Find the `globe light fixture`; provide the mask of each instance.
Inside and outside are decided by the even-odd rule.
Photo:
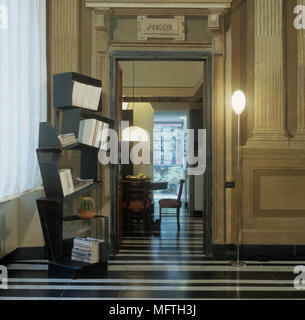
[[[237,115],[241,115],[244,110],[246,106],[246,99],[245,95],[242,91],[238,90],[239,91],[235,91],[232,97],[232,107],[234,111]]]
[[[122,132],[122,141],[139,142],[149,142],[150,140],[150,136],[148,132],[144,129],[137,126],[132,126],[125,128]]]

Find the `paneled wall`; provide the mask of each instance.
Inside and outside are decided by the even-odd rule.
[[[304,198],[305,176],[305,153],[303,149],[287,148],[264,148],[248,148],[242,150],[242,206],[242,230],[241,237],[242,243],[251,244],[305,244],[305,238],[304,231],[305,223],[305,202]]]
[[[295,17],[293,10],[298,0],[277,1],[245,0],[236,13],[240,18],[232,21],[232,33],[233,51],[239,52],[239,58],[233,56],[232,73],[232,83],[235,88],[239,87],[246,92],[247,100],[247,108],[241,119],[242,123],[241,178],[242,178],[240,199],[241,207],[241,227],[240,238],[242,244],[305,244],[304,226],[305,222],[305,202],[304,197],[305,181],[304,177],[305,171],[305,138],[303,133],[304,111],[304,68],[300,67],[305,59],[303,47],[304,31],[296,31],[293,27],[293,21]],[[232,137],[236,137],[236,121],[233,121]],[[233,139],[233,158],[236,159],[237,149]],[[238,194],[235,194],[235,199],[232,203],[232,207],[236,208]],[[239,63],[233,64],[238,59]]]

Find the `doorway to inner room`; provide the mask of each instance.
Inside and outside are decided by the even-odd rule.
[[[153,244],[156,239],[164,240],[166,235],[172,237],[166,240],[178,245],[188,245],[190,241],[197,241],[195,247],[203,253],[205,249],[205,237],[210,238],[210,226],[205,236],[204,230],[211,224],[206,222],[206,208],[210,206],[211,201],[204,202],[211,196],[210,178],[204,179],[205,174],[201,176],[201,192],[196,179],[187,174],[188,165],[185,159],[185,150],[182,164],[176,165],[174,152],[176,142],[174,138],[170,144],[164,142],[175,130],[182,129],[185,133],[186,129],[207,129],[212,124],[207,122],[210,117],[210,94],[206,95],[207,89],[205,85],[208,78],[205,72],[205,59],[183,60],[137,59],[119,59],[112,60],[117,65],[116,70],[121,69],[122,81],[122,102],[121,119],[130,121],[130,125],[142,127],[151,134],[151,165],[137,165],[121,166],[120,179],[124,180],[127,175],[138,175],[142,173],[155,183],[167,183],[167,188],[154,191],[152,196],[153,210],[152,219],[157,221],[159,217],[159,200],[166,198],[175,199],[179,190],[179,183],[181,179],[185,180],[181,197],[182,202],[181,219],[181,230],[177,230],[175,209],[164,210],[164,217],[159,231],[153,230],[152,234],[143,233],[138,229],[134,229],[134,233],[126,233],[126,229],[122,228],[121,243],[116,247],[126,248],[125,241],[154,237]],[[207,163],[211,163],[211,152],[208,152]],[[198,144],[198,137],[195,133],[195,145]],[[124,212],[122,212],[122,219],[117,219],[123,224]],[[195,122],[200,117],[201,125]],[[194,116],[194,112],[199,112],[199,116]],[[207,132],[207,140],[212,139]],[[198,151],[194,150],[195,157]],[[197,199],[194,195],[197,190]],[[208,149],[212,145],[208,143]],[[202,204],[198,207],[200,200]]]

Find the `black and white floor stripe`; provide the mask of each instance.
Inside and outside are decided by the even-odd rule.
[[[229,261],[223,260],[215,260],[205,257],[202,251],[202,218],[191,218],[185,212],[181,220],[181,232],[177,231],[175,214],[164,216],[160,233],[149,236],[142,234],[124,237],[121,248],[118,254],[110,259],[107,272],[77,280],[67,279],[56,279],[48,277],[48,260],[22,260],[14,261],[8,265],[9,275],[8,290],[0,290],[0,300],[119,300],[132,299],[151,300],[220,299],[305,299],[305,290],[295,290],[294,285],[295,275],[292,271],[296,265],[305,265],[305,261],[248,261],[245,268],[237,268],[230,265]]]

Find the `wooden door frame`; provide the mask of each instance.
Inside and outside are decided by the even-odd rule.
[[[121,171],[122,167],[119,163],[116,167],[116,195],[115,194],[116,200],[117,207],[116,212],[117,210],[116,219],[117,219],[116,226],[116,243],[121,243],[122,230],[121,229],[123,223],[122,218],[122,189],[120,184],[121,178]],[[123,93],[122,70],[118,64],[116,66],[116,112],[115,125],[117,132],[119,140],[120,142],[121,138],[121,130],[120,121],[122,121],[122,95]],[[119,153],[120,155],[120,150]]]
[[[205,191],[205,219],[203,240],[204,244],[204,251],[206,255],[212,255],[213,211],[213,167],[212,149],[213,143],[212,131],[213,81],[213,53],[209,51],[147,51],[125,50],[114,50],[109,52],[110,64],[110,117],[116,120],[116,105],[117,101],[116,92],[116,71],[118,61],[193,61],[202,61],[205,65],[205,84],[207,128],[207,160],[206,177],[204,185]],[[111,207],[110,219],[111,223],[110,228],[111,250],[114,255],[117,251],[119,246],[116,242],[117,219],[116,218],[117,211],[116,196],[116,184],[112,183],[111,186],[110,209]],[[116,167],[111,165],[110,181],[116,181]]]

